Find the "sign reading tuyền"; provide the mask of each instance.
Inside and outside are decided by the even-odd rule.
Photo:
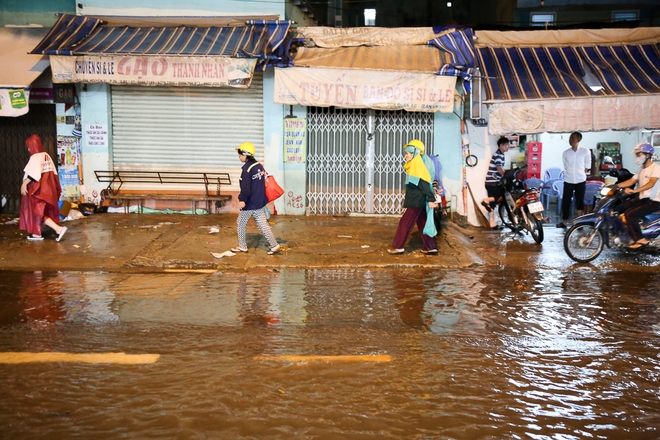
[[[294,68],[275,68],[275,102],[283,104],[326,107],[333,106],[347,108],[368,108],[386,110],[404,110],[418,112],[443,112],[448,113],[453,111],[456,82],[456,77],[435,75],[430,73],[395,71],[360,70],[325,68]]]
[[[255,59],[219,57],[132,56],[108,56],[94,55],[92,56],[50,56],[50,62],[52,71],[53,83],[97,83],[120,84],[159,85],[230,87],[249,88],[253,76],[256,63]]]

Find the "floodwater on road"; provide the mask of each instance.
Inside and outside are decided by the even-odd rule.
[[[566,270],[485,268],[458,270],[293,270],[203,274],[3,273],[0,282],[0,368],[0,426],[2,438],[200,438],[455,439],[508,438],[559,439],[660,437],[660,274],[596,270],[590,266],[574,266]],[[132,364],[70,361],[9,363],[6,356],[13,352],[36,353],[160,355],[154,362]]]

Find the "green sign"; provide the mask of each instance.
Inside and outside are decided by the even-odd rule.
[[[27,106],[27,102],[24,89],[14,89],[9,91],[10,100],[12,108],[17,109],[24,108]]]

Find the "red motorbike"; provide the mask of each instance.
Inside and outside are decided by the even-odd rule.
[[[503,189],[503,196],[498,202],[498,213],[503,224],[515,232],[528,231],[536,243],[540,244],[544,240],[543,225],[543,214],[544,208],[540,198],[540,191],[536,188],[524,188],[523,182],[519,179],[519,175],[527,167],[525,167],[507,170],[501,180],[500,185]]]

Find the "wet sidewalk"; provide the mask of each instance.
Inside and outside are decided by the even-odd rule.
[[[52,230],[44,228],[45,241],[30,243],[9,214],[0,216],[0,270],[156,271],[248,270],[254,268],[357,268],[418,267],[459,268],[498,264],[497,255],[491,251],[498,237],[475,227],[461,228],[449,219],[445,220],[438,241],[440,253],[434,256],[425,255],[420,252],[422,244],[415,230],[404,254],[394,256],[387,253],[400,217],[338,216],[271,216],[270,225],[282,248],[280,254],[267,255],[268,246],[252,219],[248,224],[247,234],[249,253],[215,258],[211,253],[222,254],[237,245],[236,214],[198,216],[177,214],[93,214],[80,220],[64,222],[69,230],[58,244]]]

